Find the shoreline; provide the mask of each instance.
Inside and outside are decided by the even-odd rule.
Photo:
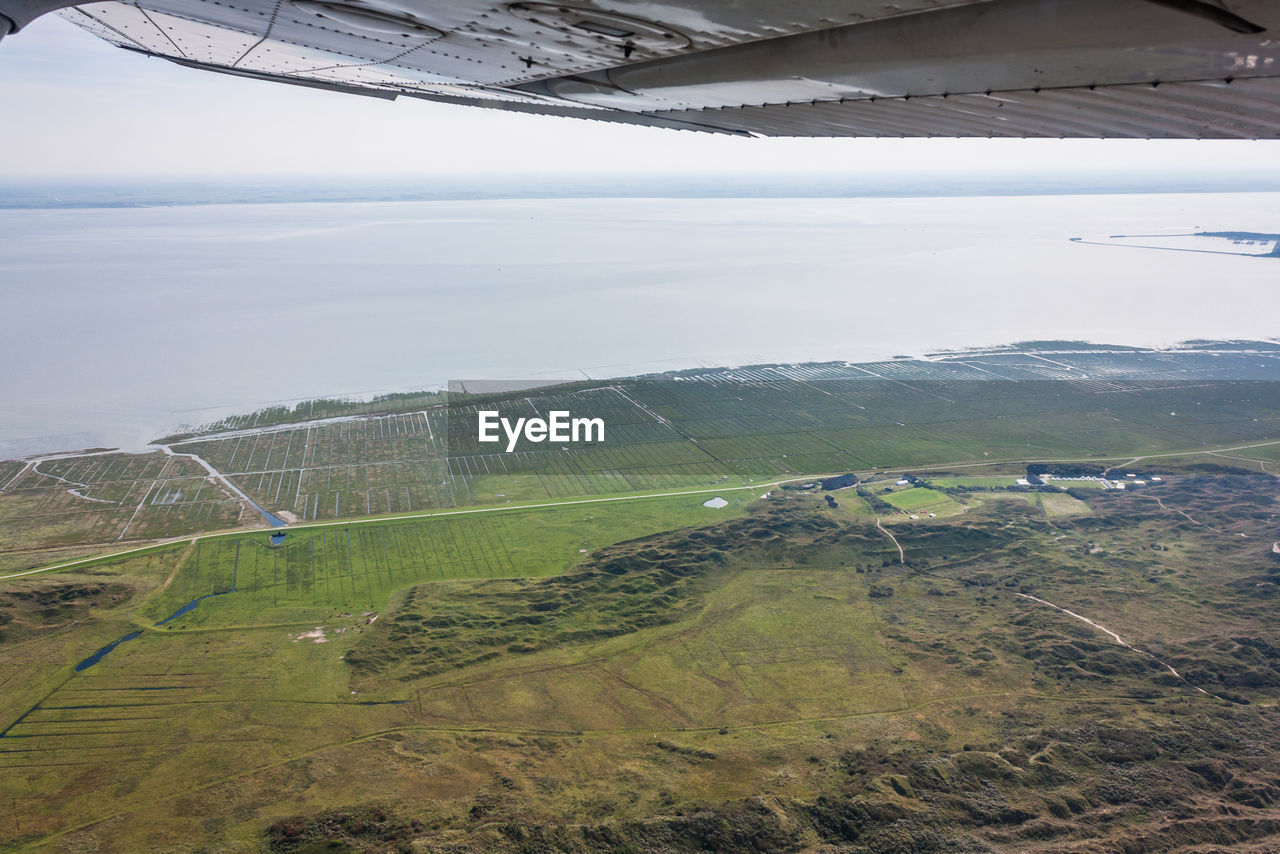
[[[896,354],[861,360],[819,359],[713,365],[701,364],[656,371],[635,371],[639,365],[617,365],[627,372],[589,375],[585,369],[576,370],[582,377],[564,377],[572,371],[552,372],[560,376],[548,379],[542,387],[573,383],[656,377],[708,376],[717,372],[750,369],[781,369],[838,364],[856,366],[905,361],[943,362],[977,358],[1020,356],[1065,356],[1087,354],[1217,354],[1221,355],[1280,354],[1280,337],[1273,339],[1192,340],[1153,346],[1101,344],[1079,341],[1018,342],[1005,345],[933,350],[914,354]],[[60,436],[94,436],[90,431],[0,440],[0,462],[22,462],[115,453],[138,455],[164,450],[169,445],[240,435],[257,435],[304,426],[343,422],[413,411],[390,402],[385,410],[314,418],[299,418],[256,426],[217,430],[219,421],[235,417],[247,417],[266,412],[275,407],[336,400],[353,405],[369,404],[381,396],[403,396],[443,392],[448,383],[400,391],[371,392],[360,395],[328,395],[282,399],[239,407],[230,405],[184,411],[205,412],[222,416],[198,425],[177,423],[144,442],[96,442],[76,450],[46,450],[48,443]],[[24,452],[5,448],[22,442],[41,447]]]

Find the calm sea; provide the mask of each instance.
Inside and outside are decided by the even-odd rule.
[[[1193,338],[1254,338],[1280,336],[1280,259],[1076,244],[1070,238],[1214,231],[1280,232],[1280,193],[943,198],[553,199],[0,210],[3,294],[0,456],[91,445],[135,447],[183,423],[197,424],[275,402],[434,387],[453,379],[597,377],[694,366],[822,359],[862,359],[1033,339],[1076,339],[1149,346]]]

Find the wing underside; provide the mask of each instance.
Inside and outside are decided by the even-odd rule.
[[[384,98],[413,97],[472,106],[725,133],[779,136],[917,136],[1278,138],[1280,129],[1280,4],[1265,0],[810,0],[804,2],[693,0],[592,0],[571,5],[475,0],[112,0],[63,9],[61,15],[118,46],[197,68]]]

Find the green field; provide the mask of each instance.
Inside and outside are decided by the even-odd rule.
[[[1185,351],[1166,353],[1093,353],[1083,350],[1054,359],[1110,378],[1098,384],[1061,382],[1061,370],[1022,355],[989,354],[971,359],[728,369],[571,384],[483,399],[483,404],[526,416],[562,406],[602,417],[611,427],[605,445],[533,448],[509,455],[475,442],[473,418],[481,402],[468,396],[400,395],[369,402],[322,401],[236,418],[188,431],[163,454],[104,454],[5,464],[0,470],[0,549],[6,552],[183,535],[262,524],[259,516],[188,455],[198,455],[254,501],[287,521],[322,521],[429,512],[441,509],[639,492],[850,471],[943,469],[940,488],[1005,486],[1004,478],[969,480],[958,467],[1046,459],[1100,460],[1258,445],[1240,453],[1270,460],[1280,439],[1280,410],[1272,383],[1280,376],[1280,361],[1271,356]],[[1227,382],[1234,371],[1257,379]]]
[[[930,485],[944,488],[967,487],[976,487],[992,489],[1016,486],[1018,477],[1014,476],[965,476],[963,477],[943,477],[935,478],[930,476],[927,480]]]
[[[1087,503],[1065,494],[1043,493],[1038,493],[1038,501],[1047,516],[1052,517],[1092,513]]]
[[[905,512],[912,513],[937,513],[952,512],[958,509],[959,505],[945,494],[925,487],[901,488],[889,493],[883,493],[880,497],[889,504]]]
[[[197,598],[236,590],[233,595],[215,596],[168,626],[172,630],[211,626],[304,622],[339,610],[382,610],[393,592],[419,582],[482,578],[531,578],[561,573],[603,545],[668,530],[706,524],[741,514],[757,496],[753,491],[724,491],[728,506],[716,510],[702,506],[709,494],[470,514],[356,525],[298,528],[273,547],[266,532],[202,540],[191,547],[169,586],[147,607],[147,620],[159,621]]]
[[[1280,850],[1280,643],[1279,479],[1268,472],[1280,446],[1280,398],[1268,382],[1222,382],[1223,371],[1262,376],[1270,355],[1079,351],[1046,361],[1015,353],[862,365],[764,366],[561,386],[511,400],[522,412],[592,405],[607,411],[616,445],[491,453],[459,432],[482,401],[422,395],[279,408],[192,431],[166,453],[0,462],[0,656],[0,852],[497,852],[503,854],[726,851],[909,854]],[[1006,490],[1030,461],[1131,460],[1133,469],[1165,478],[1143,490]],[[288,525],[275,543],[257,513],[184,452],[197,454]],[[823,475],[856,474],[857,487],[824,491]],[[884,490],[908,470],[926,485]],[[1089,380],[1058,381],[1064,359]]]
[[[1223,838],[1217,812],[1225,803],[1253,820],[1235,839],[1268,840],[1266,792],[1279,751],[1268,733],[1280,659],[1264,650],[1276,627],[1269,589],[1279,566],[1251,540],[1280,502],[1274,478],[1190,471],[1171,477],[1161,500],[1201,521],[1194,526],[1140,494],[1096,493],[1086,514],[1046,518],[1021,495],[989,494],[963,517],[895,528],[907,562],[873,522],[830,512],[817,496],[792,492],[714,512],[672,499],[620,504],[617,517],[599,516],[589,556],[577,555],[584,507],[491,514],[482,524],[458,517],[372,525],[352,543],[351,574],[313,575],[308,599],[266,604],[292,582],[250,587],[200,603],[185,630],[148,629],[78,675],[72,664],[189,595],[222,587],[238,541],[242,569],[271,559],[316,566],[343,526],[299,532],[303,558],[232,536],[58,576],[22,580],[13,589],[46,598],[0,597],[7,633],[0,679],[23,690],[6,696],[0,784],[15,849],[177,850],[197,839],[214,849],[292,851],[287,834],[372,851],[411,827],[410,837],[477,850],[533,852],[550,835],[557,850],[591,851],[600,832],[641,850],[658,834],[676,847],[755,845],[758,851],[845,845],[877,832],[884,850],[941,850],[931,827],[972,847],[1019,851],[1079,843],[1096,849],[1170,843],[1159,806],[1126,783],[1136,774],[1189,808],[1179,831],[1186,839]],[[382,569],[395,548],[428,549],[448,532],[459,548],[438,575],[387,579]],[[526,545],[528,577],[501,577],[487,552],[460,547],[482,533]],[[1185,679],[1082,622],[1017,594],[1022,591],[1086,615],[1175,666]],[[1194,782],[1210,754],[1240,782],[1226,794]],[[358,598],[384,590],[372,622]],[[605,543],[693,521],[696,527]],[[831,813],[864,817],[854,826],[832,821]],[[763,813],[750,806],[765,792],[773,806]],[[1231,734],[1210,749],[1202,733]]]

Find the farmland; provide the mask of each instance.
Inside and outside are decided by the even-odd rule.
[[[26,579],[7,589],[4,681],[24,689],[6,698],[7,729],[0,745],[7,827],[17,848],[175,849],[195,838],[218,850],[301,850],[287,839],[337,839],[353,848],[374,847],[397,835],[488,850],[529,851],[547,837],[566,850],[593,850],[592,833],[614,834],[643,848],[642,825],[680,848],[712,831],[779,851],[806,844],[871,845],[887,850],[948,850],[928,828],[946,826],[979,850],[1047,850],[1073,841],[1091,846],[1220,837],[1222,804],[1248,819],[1240,839],[1267,840],[1275,760],[1273,699],[1280,663],[1265,638],[1275,635],[1269,515],[1280,509],[1280,486],[1267,474],[1169,465],[1161,505],[1137,493],[1089,493],[1089,513],[1049,517],[1019,498],[988,493],[962,517],[895,527],[907,561],[870,520],[839,516],[812,494],[784,491],[712,512],[687,499],[594,531],[590,554],[543,544],[514,573],[465,548],[418,577],[383,577],[365,555],[367,570],[270,585],[229,586],[225,571],[238,546],[243,574],[252,549],[291,564],[300,559],[233,535],[95,567],[83,573]],[[453,530],[454,541],[545,531],[535,512],[502,511],[502,529]],[[1161,807],[1122,782],[1136,774],[1184,807],[1174,827],[1153,821]],[[366,526],[360,551],[385,538],[409,549],[410,522]],[[171,624],[153,625],[172,606],[204,592],[224,592]],[[1087,615],[1133,644],[1134,650],[1021,592]],[[73,664],[129,630],[142,632],[81,673]],[[318,529],[293,550],[326,549],[338,528]],[[1228,768],[1238,783],[1227,791],[1201,774]],[[1210,749],[1204,734],[1230,730],[1230,740]],[[980,800],[938,797],[956,785]],[[1175,679],[1149,653],[1179,670]]]
[[[990,476],[986,477],[976,476],[962,477],[929,478],[929,484],[940,487],[953,488],[959,487],[982,488],[1004,488],[1016,485],[1017,478],[1013,476]]]
[[[1277,626],[1280,411],[1280,358],[1239,350],[959,354],[927,360],[707,370],[487,395],[407,395],[366,403],[331,401],[243,416],[167,438],[151,453],[92,452],[0,463],[0,848],[6,851],[840,851],[1270,850],[1280,841]],[[475,442],[474,415],[483,406],[522,416],[558,409],[605,419],[606,442],[494,451]],[[1031,462],[1158,473],[1161,480],[1123,490],[1015,485]],[[271,530],[255,505],[289,523]]]
[[[168,456],[157,451],[149,454],[96,454],[7,464],[8,475],[0,499],[6,547],[30,549],[142,539],[230,527],[244,522],[238,502],[205,478],[205,472],[186,458]]]
[[[1276,352],[1230,350],[1153,352],[991,353],[875,363],[769,366],[690,372],[482,395],[456,393],[399,395],[367,403],[320,401],[188,429],[147,454],[73,454],[0,463],[0,526],[4,552],[144,540],[263,524],[248,499],[288,522],[325,521],[430,512],[441,509],[693,488],[841,471],[895,471],[1039,459],[1105,459],[1253,445],[1280,438],[1279,357]],[[606,442],[562,447],[528,446],[511,455],[474,441],[478,407],[496,407],[516,418],[558,409],[602,418],[609,430]]]

